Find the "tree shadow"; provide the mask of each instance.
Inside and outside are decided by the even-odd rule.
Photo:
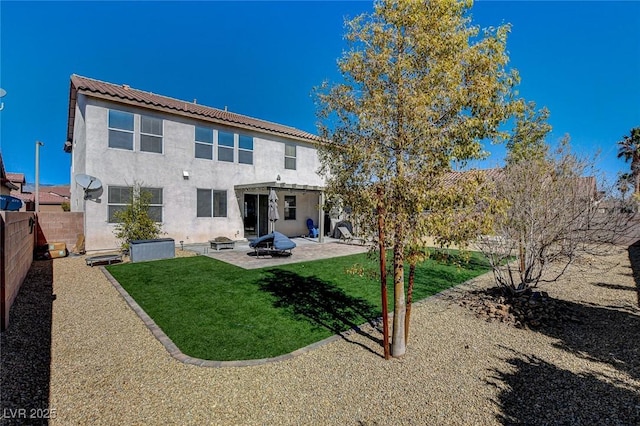
[[[506,371],[492,370],[493,375],[486,383],[502,389],[498,395],[498,400],[494,401],[500,408],[501,414],[496,417],[504,424],[548,425],[553,424],[640,424],[640,395],[637,390],[630,389],[628,385],[618,383],[613,379],[589,373],[577,374],[568,370],[564,370],[537,357],[516,353],[512,358],[505,360],[511,367]]]
[[[595,286],[609,289],[613,290],[632,291],[637,291],[634,288],[617,284],[613,284],[598,282],[599,283],[594,283]]]
[[[0,334],[0,397],[3,419],[2,424],[25,424],[25,418],[31,415],[41,416],[49,409],[49,399],[51,356],[52,307],[55,296],[53,292],[53,260],[44,260],[33,262],[10,311],[9,328]],[[30,424],[48,424],[48,420],[40,418],[27,420]]]
[[[633,244],[628,247],[628,254],[632,270],[633,277],[636,285],[637,297],[638,307],[640,307],[640,240]]]
[[[578,321],[563,322],[559,327],[544,327],[536,330],[542,333],[559,340],[554,345],[573,354],[578,357],[589,360],[606,363],[638,380],[640,376],[640,358],[638,350],[640,346],[640,316],[631,312],[622,311],[626,307],[606,307],[594,305],[579,304],[574,302],[561,301]]]
[[[375,354],[380,355],[364,345],[349,339],[346,332],[351,330],[381,345],[382,341],[363,329],[359,326],[368,321],[372,327],[375,327],[375,321],[381,314],[377,308],[364,299],[348,295],[341,289],[331,283],[315,277],[307,277],[279,269],[268,269],[266,277],[260,280],[258,284],[260,289],[275,296],[274,307],[288,310],[296,319],[303,319],[318,327],[324,328],[352,343],[357,344]]]

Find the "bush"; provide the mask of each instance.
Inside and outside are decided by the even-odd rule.
[[[122,251],[128,251],[131,241],[136,240],[153,239],[157,238],[163,233],[161,223],[155,222],[149,213],[149,208],[151,197],[151,193],[143,190],[140,184],[135,184],[132,188],[127,206],[122,210],[115,213],[115,217],[118,222],[114,230],[114,234],[119,241]]]

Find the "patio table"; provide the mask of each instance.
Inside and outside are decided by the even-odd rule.
[[[235,241],[231,240],[213,239],[215,240],[209,240],[210,245],[213,250],[214,248],[217,252],[218,251],[222,248],[227,248],[234,249],[235,247]]]

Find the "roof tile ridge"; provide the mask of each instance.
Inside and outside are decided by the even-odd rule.
[[[320,136],[310,132],[290,126],[264,119],[250,116],[202,104],[195,103],[188,101],[156,93],[135,88],[127,84],[119,84],[108,82],[93,78],[79,75],[74,73],[71,77],[88,80],[107,85],[115,88],[128,90],[145,94],[183,104],[186,106],[181,109],[187,111],[186,105],[194,107],[200,107],[212,110],[221,113],[241,118],[252,120],[290,130],[290,131],[303,133],[310,136],[311,139],[321,139]],[[158,102],[142,101],[143,103],[150,104],[159,104]],[[166,105],[168,108],[175,109],[180,109],[173,106]],[[122,97],[118,95],[113,95],[116,97]],[[93,92],[95,90],[87,89]],[[231,122],[236,120],[227,120]]]

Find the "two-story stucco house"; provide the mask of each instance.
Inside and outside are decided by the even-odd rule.
[[[274,188],[278,197],[280,219],[274,224],[277,231],[289,236],[307,235],[306,220],[310,218],[322,227],[324,214],[321,210],[324,180],[317,172],[320,165],[316,146],[322,142],[318,136],[293,128],[189,102],[166,97],[120,85],[72,75],[70,87],[67,140],[64,149],[71,154],[71,210],[85,212],[85,244],[88,251],[113,249],[119,246],[112,232],[115,226],[114,213],[127,204],[129,189],[135,184],[140,184],[152,193],[150,212],[162,225],[164,236],[188,243],[206,242],[215,237],[224,236],[235,240],[263,235],[270,232],[268,217],[268,193]],[[75,178],[80,174],[96,177],[103,183],[99,191],[91,191],[89,199]]]

